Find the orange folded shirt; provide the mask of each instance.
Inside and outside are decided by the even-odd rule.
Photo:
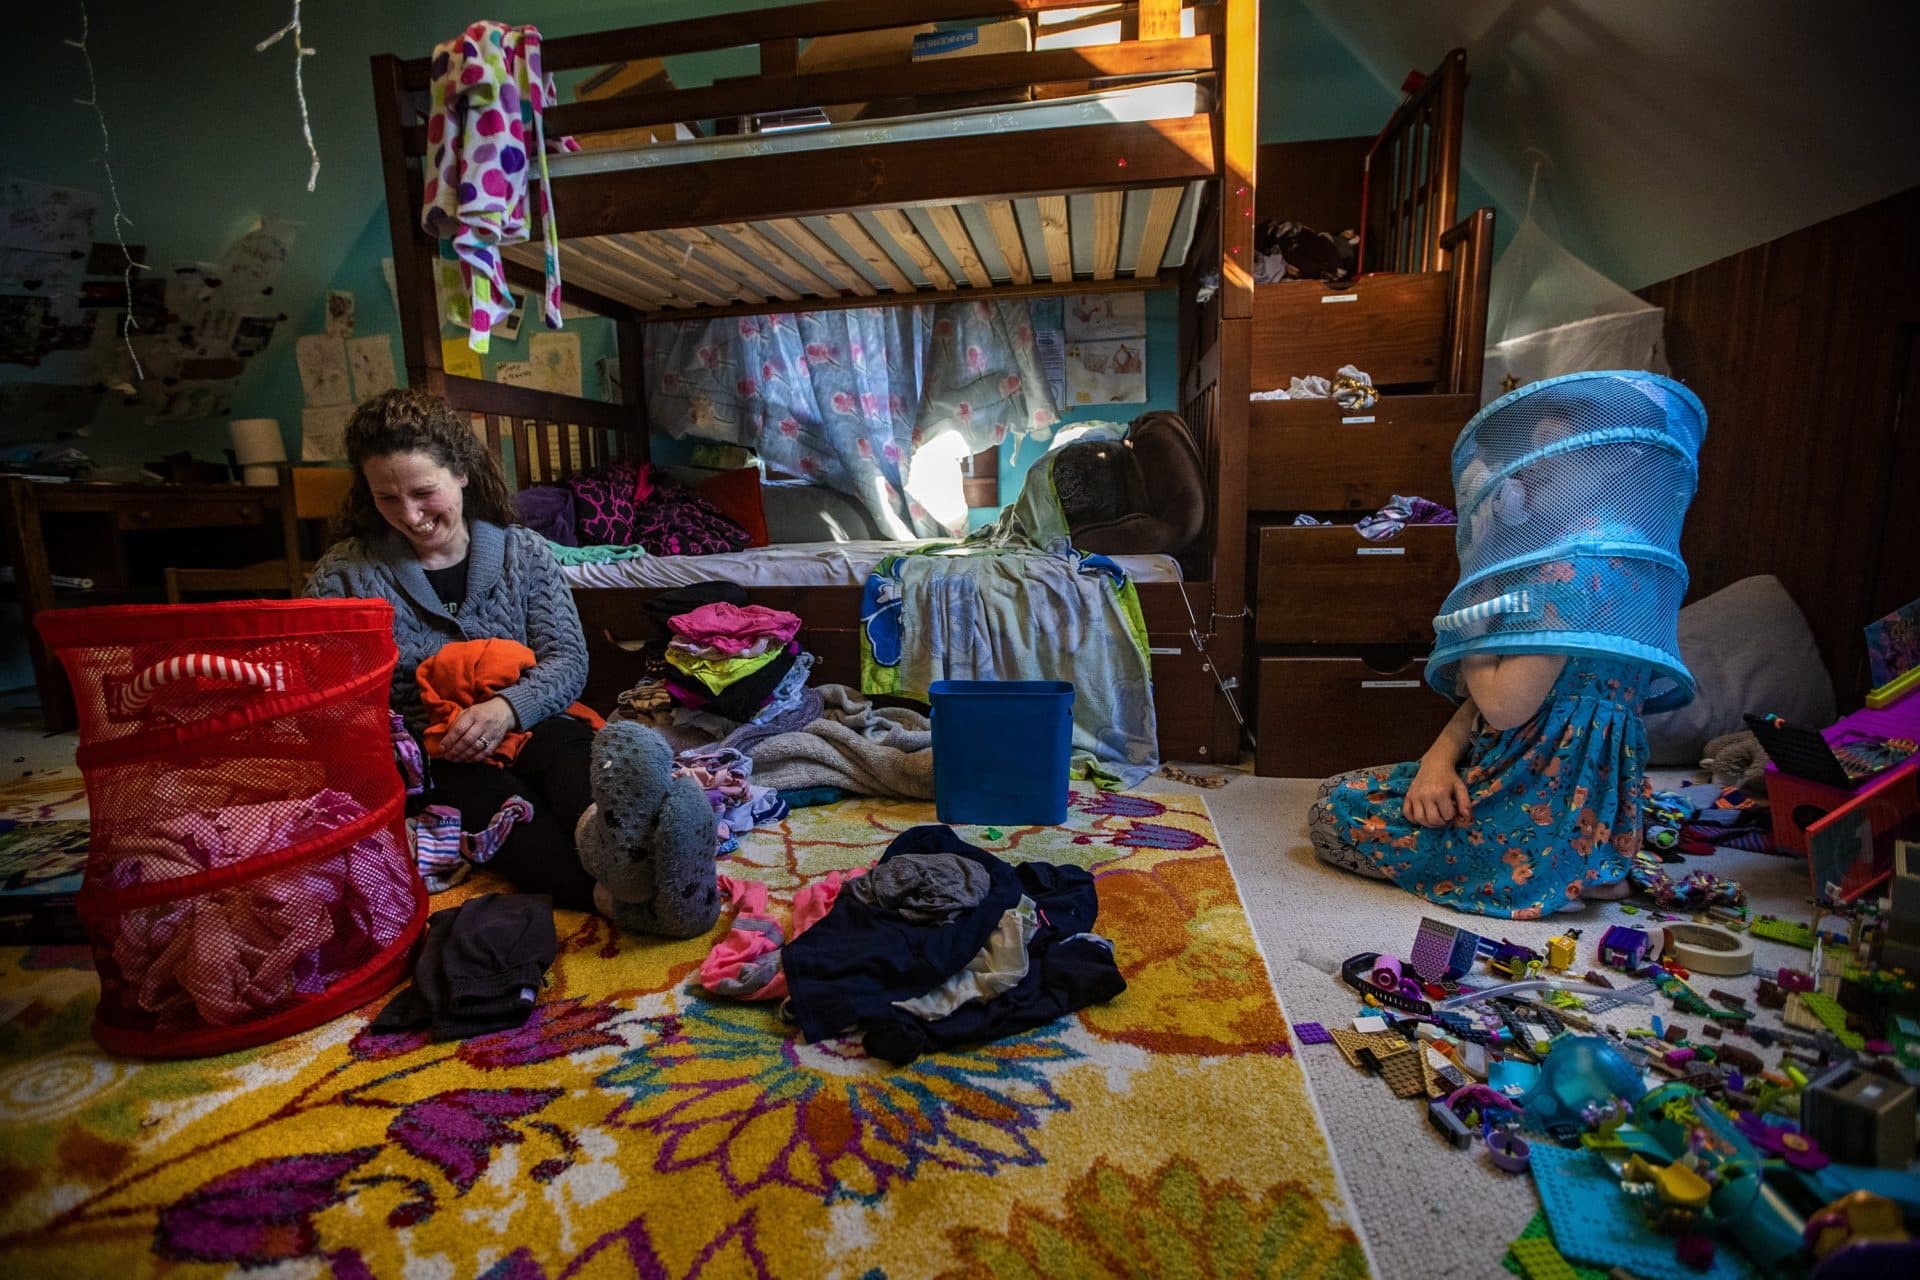
[[[515,641],[498,638],[452,642],[418,665],[416,673],[422,699],[430,720],[424,734],[426,755],[441,758],[443,737],[459,712],[501,692],[518,681],[520,676],[537,663],[534,653],[526,646]],[[513,763],[530,736],[530,731],[520,730],[506,733],[489,755],[486,762],[504,767]],[[605,725],[604,718],[577,700],[563,712],[598,729]]]

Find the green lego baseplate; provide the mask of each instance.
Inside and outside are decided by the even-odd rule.
[[[1550,1230],[1545,1213],[1538,1211],[1509,1248],[1509,1252],[1502,1258],[1502,1265],[1512,1274],[1526,1278],[1548,1274],[1575,1277],[1579,1280],[1610,1280],[1607,1271],[1568,1262],[1552,1244]],[[1544,1272],[1528,1267],[1518,1254],[1525,1254],[1529,1260],[1540,1256],[1534,1246],[1536,1242],[1544,1243],[1563,1271]]]
[[[1803,992],[1799,997],[1807,1009],[1847,1048],[1856,1052],[1863,1049],[1865,1041],[1862,1035],[1847,1029],[1847,1016],[1845,1011],[1833,997],[1817,992]]]
[[[1751,936],[1779,942],[1809,950],[1814,949],[1815,935],[1811,926],[1774,917],[1760,917],[1754,919],[1748,930]]]

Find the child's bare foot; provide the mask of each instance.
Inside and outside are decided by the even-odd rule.
[[[1600,884],[1589,884],[1583,888],[1582,895],[1583,900],[1602,901],[1612,901],[1626,898],[1631,893],[1631,884],[1627,879]]]

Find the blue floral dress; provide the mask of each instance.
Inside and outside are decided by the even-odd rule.
[[[1324,782],[1309,822],[1315,848],[1322,859],[1346,869],[1390,880],[1437,903],[1470,913],[1519,919],[1535,919],[1578,900],[1586,888],[1624,880],[1641,840],[1647,740],[1640,709],[1652,672],[1640,663],[1571,657],[1535,717],[1517,728],[1477,734],[1461,770],[1473,806],[1471,823],[1427,829],[1403,817],[1403,800],[1418,770],[1417,762],[1357,771]]]

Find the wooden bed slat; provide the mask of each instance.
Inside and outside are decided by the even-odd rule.
[[[993,282],[955,208],[943,205],[929,207],[924,211],[934,224],[950,253],[971,285],[977,288],[990,288]]]
[[[574,242],[560,241],[559,250],[563,282],[570,276],[616,298],[649,310],[673,304],[677,300],[686,306],[686,301],[655,273],[640,271],[634,263],[617,258],[603,249],[598,254],[592,251],[600,245],[592,241]],[[508,249],[508,257],[514,257],[515,249]]]
[[[1049,262],[1050,278],[1055,284],[1070,284],[1073,279],[1073,269],[1068,209],[1066,196],[1040,196],[1037,201]]]
[[[687,281],[725,301],[758,301],[749,288],[707,264],[698,255],[688,251],[688,246],[675,246],[668,243],[659,232],[634,232],[610,240],[649,260],[670,278]]]
[[[577,237],[850,212],[903,206],[999,199],[1027,193],[1071,194],[1116,189],[1151,188],[1214,176],[1213,115],[1203,113],[1167,119],[1024,131],[1015,149],[1004,134],[987,133],[770,155],[750,155],[704,162],[693,177],[666,178],[654,169],[629,169],[554,179],[554,220],[564,234]]]
[[[1019,224],[1011,202],[1006,200],[985,202],[984,209],[1000,252],[1007,265],[1013,283],[1020,285],[1029,283],[1032,277]]]
[[[902,209],[879,209],[873,211],[873,217],[896,242],[935,288],[948,291],[955,287],[954,279]]]
[[[534,477],[536,483],[544,483],[550,481],[554,474],[548,425],[535,420],[528,424],[534,443],[535,456]]]
[[[1125,192],[1098,192],[1093,198],[1093,274],[1095,279],[1106,280],[1114,277],[1117,268],[1125,200]]]
[[[862,296],[876,296],[877,289],[810,229],[796,219],[780,219],[770,223],[771,228],[786,240],[795,250],[808,255],[812,263],[799,263],[816,279],[822,274],[831,284],[821,292],[829,294],[837,290],[851,291]],[[750,235],[766,243],[770,250],[781,252],[776,245],[746,223],[726,224],[723,229],[744,239]]]
[[[1157,189],[1153,192],[1132,274],[1137,277],[1157,274],[1163,264],[1165,253],[1184,192],[1178,187]]]
[[[785,250],[757,229],[744,222],[717,225],[712,230],[724,233],[796,282],[805,294],[830,296],[838,292],[838,288],[810,266]]]
[[[1139,0],[1138,19],[1139,39],[1143,41],[1163,41],[1179,37],[1181,28],[1181,0]]]
[[[918,290],[859,222],[850,214],[842,213],[826,215],[827,224],[882,278],[888,288],[897,293],[912,293]]]
[[[530,487],[533,482],[533,461],[526,419],[515,417],[509,420],[514,453],[514,464],[517,490]]]
[[[582,282],[569,278],[563,267],[561,285],[563,302],[611,319],[616,320],[647,308],[636,308],[632,302],[622,300],[615,294],[591,288]],[[511,252],[503,253],[505,272],[509,284],[527,290],[536,298],[543,296],[546,288],[544,260],[540,252],[533,253],[531,262],[515,258]]]
[[[745,285],[767,297],[790,301],[798,300],[802,295],[767,271],[756,266],[699,228],[686,228],[664,233],[661,238],[669,244],[684,243],[692,245],[710,260],[731,272]]]
[[[643,279],[657,282],[656,287],[670,288],[672,296],[698,303],[725,305],[730,299],[716,290],[709,288],[693,273],[681,273],[660,261],[655,251],[643,250],[640,244],[627,236],[598,237],[590,242],[609,256],[600,261],[617,261],[627,271]]]

